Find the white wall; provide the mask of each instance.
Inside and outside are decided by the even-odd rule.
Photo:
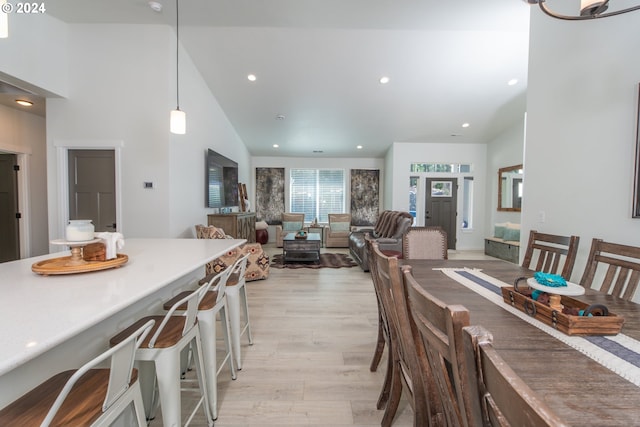
[[[456,249],[463,250],[481,250],[484,246],[485,229],[487,206],[487,169],[486,165],[487,157],[487,148],[485,144],[417,143],[401,143],[397,142],[392,145],[391,151],[386,157],[392,159],[393,167],[387,171],[392,175],[391,185],[394,191],[391,195],[391,209],[409,211],[409,197],[408,193],[411,163],[456,163],[471,164],[474,178],[473,217],[473,229],[462,231],[460,220],[458,224]],[[458,212],[461,212],[461,205],[462,199],[458,196]]]
[[[522,215],[518,212],[497,212],[498,198],[498,169],[505,167],[523,164],[524,140],[524,116],[523,120],[514,124],[487,144],[487,193],[490,197],[487,202],[487,208],[486,237],[493,236],[493,228],[495,223],[511,222],[520,224]],[[526,179],[523,182],[524,188],[523,197],[526,197],[527,184]]]
[[[638,102],[638,84],[640,80],[640,12],[635,12],[610,18],[581,22],[558,21],[542,14],[537,8],[532,8],[531,19],[529,79],[528,83],[525,161],[525,193],[522,218],[523,234],[534,228],[549,233],[580,236],[580,247],[572,279],[579,282],[593,237],[619,243],[640,246],[640,219],[631,219]],[[540,211],[545,212],[546,219],[543,224],[538,221]]]
[[[14,13],[9,16],[9,38],[0,39],[0,77],[4,81],[14,84],[24,89],[50,94],[64,96],[68,95],[68,77],[66,72],[68,59],[68,26],[46,14],[18,14]]]
[[[211,148],[239,162],[241,179],[248,180],[250,159],[247,151],[184,51],[180,51],[181,109],[187,112],[187,135],[177,136],[169,133],[169,113],[175,106],[175,33],[168,26],[94,25],[64,25],[61,32],[69,36],[59,40],[68,54],[34,69],[25,66],[35,62],[40,48],[33,37],[13,39],[14,50],[23,52],[22,57],[15,59],[19,66],[9,67],[17,73],[14,78],[26,81],[42,82],[45,92],[64,85],[40,77],[52,69],[56,75],[59,64],[64,64],[64,81],[68,81],[67,98],[47,98],[47,183],[49,231],[48,240],[62,237],[66,210],[59,190],[59,178],[64,174],[61,150],[68,146],[80,148],[120,147],[120,205],[119,229],[128,237],[193,237],[193,225],[206,222],[207,210],[204,203],[204,162],[206,149]],[[39,40],[48,40],[48,26],[39,32]],[[143,181],[152,181],[155,188],[151,191],[143,188]]]
[[[0,105],[0,151],[19,155],[18,160],[21,167],[18,177],[19,191],[24,194],[25,198],[19,200],[19,210],[23,214],[22,223],[26,222],[20,230],[21,249],[22,257],[36,256],[48,253],[47,201],[46,168],[46,143],[45,118]]]

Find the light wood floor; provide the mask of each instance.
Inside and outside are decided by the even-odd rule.
[[[219,388],[218,418],[215,427],[237,426],[313,426],[317,427],[344,426],[379,427],[383,412],[376,409],[376,403],[385,372],[386,360],[382,361],[377,372],[370,372],[369,367],[377,335],[377,306],[370,275],[357,267],[336,269],[271,269],[268,280],[247,282],[247,288],[254,345],[249,346],[244,336],[242,342],[243,369],[238,372],[237,380],[231,381],[228,369],[223,369],[218,380]],[[411,408],[403,398],[393,427],[408,427],[413,425]],[[189,410],[197,401],[197,392],[187,389],[183,394],[183,410]],[[450,258],[484,258],[482,253],[451,253]],[[202,409],[190,425],[205,426]],[[281,251],[271,243],[264,246],[270,256]],[[148,425],[154,427],[162,425],[159,417]],[[348,253],[348,250],[331,248],[324,251]]]

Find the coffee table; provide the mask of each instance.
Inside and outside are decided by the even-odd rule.
[[[308,233],[306,239],[295,239],[295,233],[288,233],[283,239],[283,263],[290,262],[318,262],[320,258],[321,240],[320,234],[316,233]]]

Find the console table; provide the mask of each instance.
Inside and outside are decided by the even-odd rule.
[[[233,212],[235,213],[217,214],[208,214],[208,224],[223,229],[227,235],[229,235],[237,239],[245,239],[250,243],[256,242],[256,235],[255,230],[256,216],[255,212]]]

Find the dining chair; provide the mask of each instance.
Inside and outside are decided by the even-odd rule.
[[[555,235],[537,232],[536,230],[531,230],[522,266],[532,270],[561,275],[566,280],[570,280],[576,258],[579,242],[579,236],[567,236]]]
[[[152,320],[143,324],[125,338],[117,345],[104,352],[77,370],[66,371],[55,375],[1,410],[0,415],[0,425],[7,427],[42,426],[109,426],[126,410],[133,405],[137,427],[147,426],[137,369],[133,368],[136,350],[155,324]],[[106,360],[110,360],[110,368],[99,368]]]
[[[120,333],[110,339],[111,346],[116,346],[133,330],[150,320],[155,320],[155,325],[136,351],[136,362],[151,362],[155,370],[155,376],[151,377],[152,370],[148,368],[149,363],[144,366],[140,365],[140,369],[145,368],[141,374],[141,386],[147,419],[154,418],[157,406],[160,405],[163,424],[166,427],[182,426],[181,383],[181,354],[188,349],[192,350],[201,397],[195,406],[188,419],[192,418],[202,404],[204,409],[207,425],[213,426],[212,409],[209,402],[206,372],[202,350],[201,337],[197,314],[199,302],[210,287],[211,283],[200,287],[175,303],[164,316],[147,316],[137,321]],[[182,316],[174,314],[182,305],[187,305]],[[159,401],[155,398],[159,395]]]
[[[448,259],[447,234],[445,230],[438,226],[428,226],[426,227],[411,227],[403,237],[402,252],[403,259]]]
[[[213,277],[209,281],[210,290],[206,292],[200,297],[197,310],[198,326],[201,331],[201,337],[205,370],[206,368],[210,404],[213,420],[217,419],[217,378],[225,364],[228,363],[232,380],[237,379],[231,345],[231,336],[228,316],[226,292],[226,286],[229,275],[234,270],[230,268],[224,270]],[[223,338],[225,349],[223,360],[218,365],[217,356],[216,319],[219,313]],[[169,310],[178,301],[183,299],[189,295],[192,291],[184,291],[164,303],[164,309]],[[177,311],[187,309],[186,304],[176,308]],[[183,372],[187,369],[181,369]]]
[[[483,327],[478,325],[463,327],[463,342],[465,362],[468,367],[466,380],[480,405],[473,406],[481,411],[473,414],[473,425],[481,426],[510,427],[567,427],[566,423],[559,418],[544,401],[518,376],[498,353],[493,346],[493,337],[489,331]]]
[[[419,368],[417,354],[411,331],[406,303],[402,289],[402,278],[397,258],[384,256],[376,242],[372,242],[373,256],[370,263],[370,268],[376,269],[378,291],[387,322],[388,333],[390,340],[388,357],[391,362],[388,366],[387,375],[390,382],[382,387],[388,386],[388,391],[383,388],[383,392],[388,394],[381,426],[387,427],[392,424],[398,408],[403,390],[407,393],[411,405],[414,413],[414,427],[431,425],[430,406],[426,393]]]
[[[383,384],[377,403],[377,409],[384,409],[388,400],[391,382],[391,378],[393,359],[390,355],[392,354],[392,348],[391,337],[387,317],[384,306],[382,302],[382,298],[377,270],[377,263],[372,261],[369,269],[374,287],[378,310],[378,329],[377,340],[373,358],[370,367],[370,372],[375,372],[380,362],[386,345],[389,355],[387,358],[387,367]],[[369,255],[368,260],[375,260],[373,248],[374,241],[367,234],[365,241]]]
[[[462,329],[470,324],[470,313],[463,305],[447,305],[428,292],[413,276],[411,266],[402,266],[403,284],[407,302],[416,353],[423,356],[418,358],[422,381],[426,390],[435,388],[435,392],[430,390],[429,396],[439,396],[439,401],[430,401],[433,411],[440,405],[437,424],[458,427],[468,427],[475,426],[472,415],[479,411],[477,398],[472,394],[468,383],[462,338]]]
[[[626,300],[631,300],[634,296],[640,280],[640,247],[631,246],[607,242],[601,239],[593,238],[590,252],[580,285],[586,288],[594,288],[606,293],[611,294]],[[599,287],[594,286],[594,279],[599,278],[604,274]],[[606,272],[599,269],[600,265],[607,265]]]

